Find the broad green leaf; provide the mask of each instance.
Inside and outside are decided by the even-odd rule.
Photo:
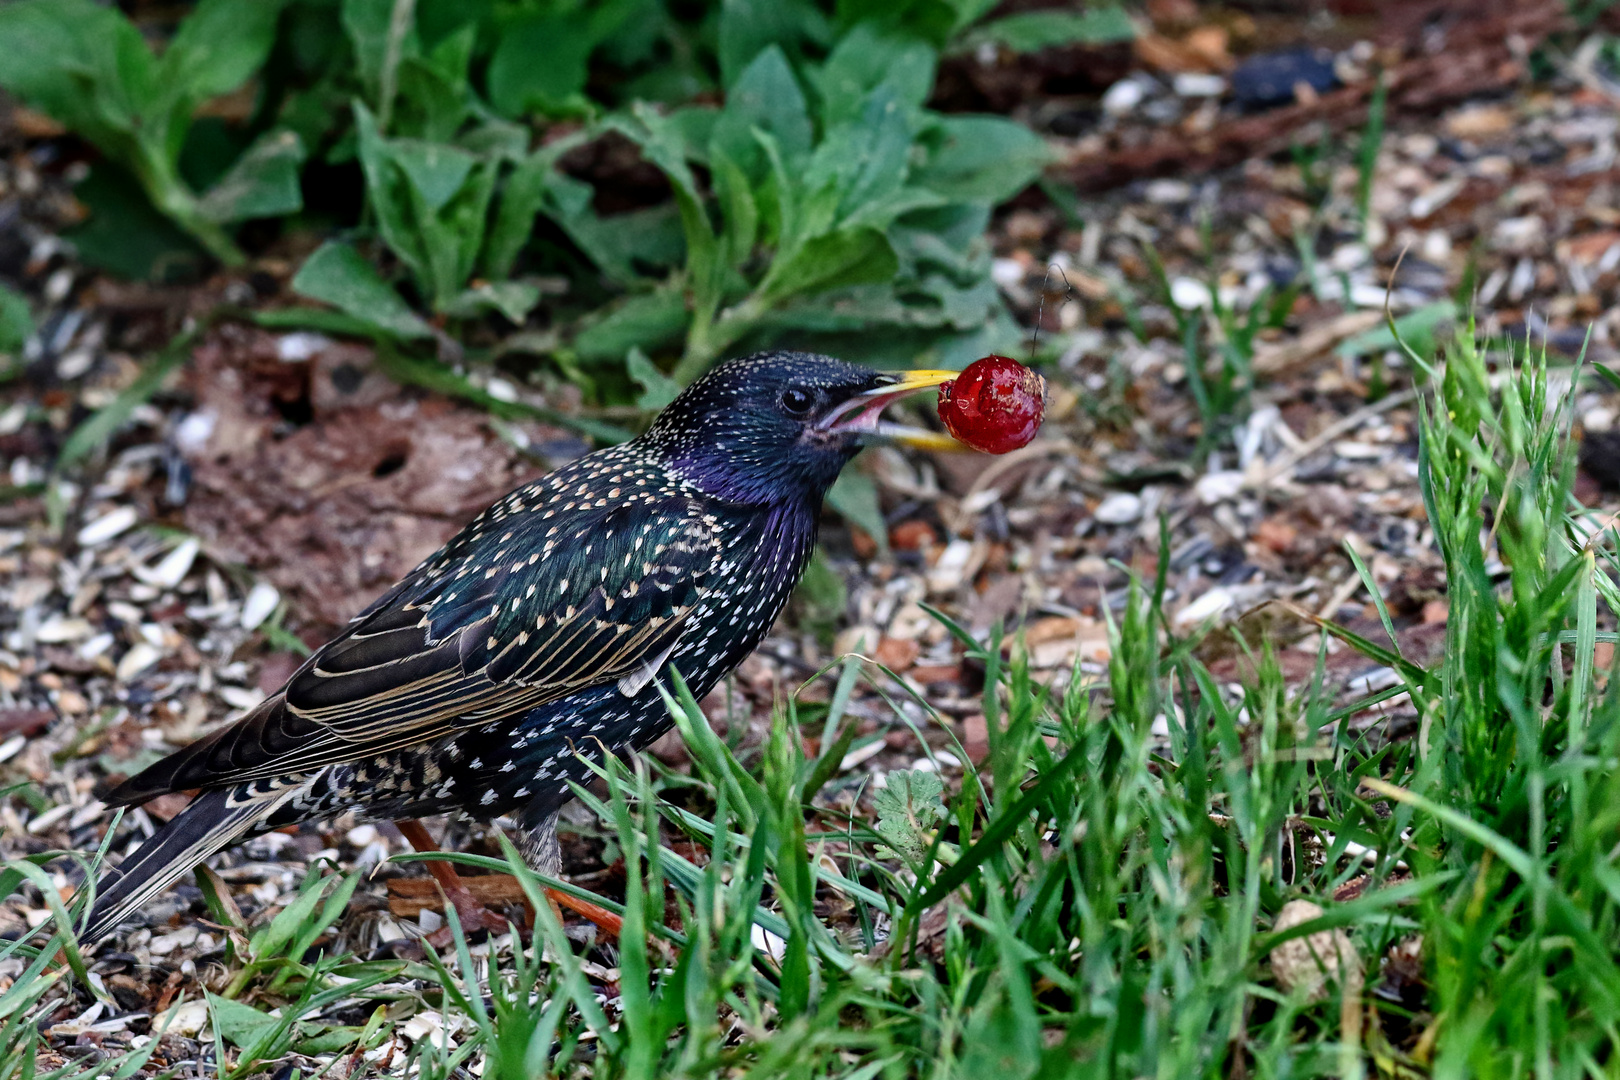
[[[398,94],[395,100],[391,126],[393,133],[419,138],[431,142],[449,142],[457,135],[474,110],[476,102],[469,90],[465,68],[466,57],[460,49],[451,50],[458,60],[447,60],[445,66],[424,58],[408,57],[402,60],[398,69]],[[435,55],[453,45],[465,45],[469,50],[475,36],[474,28],[470,26],[445,42],[435,51]],[[459,74],[453,74],[444,67],[460,63],[463,69]]]
[[[384,241],[418,278],[426,279],[428,271],[427,256],[423,250],[412,207],[413,194],[408,178],[394,163],[390,145],[378,130],[375,117],[362,102],[355,101],[353,105],[359,157],[366,180],[367,197],[377,217],[378,229]]]
[[[127,161],[136,153],[136,128],[155,105],[155,62],[137,30],[117,10],[86,0],[23,0],[0,7],[0,86],[72,129],[108,153]]]
[[[679,394],[681,386],[658,368],[639,347],[631,347],[626,358],[628,374],[643,389],[636,400],[637,407],[656,411],[663,408]]]
[[[306,156],[299,136],[289,131],[282,130],[268,133],[255,142],[200,200],[199,211],[206,220],[225,223],[293,214],[302,208],[299,168]]]
[[[943,800],[943,785],[937,773],[918,770],[894,770],[887,774],[885,787],[874,796],[874,806],[880,816],[875,829],[893,851],[888,855],[878,848],[879,857],[891,857],[896,853],[912,865],[919,865],[925,860],[933,841],[931,830],[945,815]]]
[[[223,997],[205,990],[214,1029],[227,1041],[240,1048],[249,1047],[267,1032],[275,1028],[279,1020],[242,1002]]]
[[[807,193],[796,235],[807,238],[826,231],[873,200],[889,198],[905,184],[911,155],[912,131],[905,109],[890,87],[881,86],[868,96],[859,119],[844,123],[829,131],[815,152],[805,172],[803,187]]]
[[[186,102],[199,102],[230,92],[246,81],[263,63],[275,39],[276,26],[285,0],[257,0],[247,5],[234,0],[201,0],[183,21],[159,60],[159,78],[166,84],[165,91]]]
[[[327,303],[389,335],[402,338],[431,337],[431,329],[408,307],[400,296],[353,247],[338,241],[328,241],[308,258],[291,282],[292,290],[300,295]]]
[[[411,194],[416,227],[426,259],[426,272],[423,276],[436,311],[442,311],[461,291],[473,273],[488,222],[488,208],[493,194],[499,163],[494,160],[476,163],[462,186],[448,202],[433,211],[421,200],[413,184]]]
[[[20,293],[0,283],[0,353],[14,361],[33,332],[34,324],[27,301]]]
[[[387,159],[403,172],[420,201],[421,209],[436,215],[459,193],[478,162],[475,156],[456,147],[413,140],[386,140]]]
[[[717,151],[723,153],[756,184],[768,173],[768,167],[755,134],[756,130],[770,133],[788,166],[796,168],[812,148],[812,126],[804,94],[782,50],[774,45],[765,48],[743,71],[727,93],[726,105],[715,120],[710,138],[710,157]]]
[[[629,120],[618,120],[613,126],[640,146],[644,157],[663,172],[674,190],[687,248],[687,282],[692,291],[692,307],[706,321],[720,305],[723,291],[723,273],[727,268],[719,261],[718,239],[710,223],[705,206],[686,160],[686,146],[682,130],[646,104],[636,103]]]
[[[775,304],[790,297],[848,285],[885,281],[893,277],[898,265],[893,251],[885,235],[873,229],[861,228],[817,236],[778,258],[772,265],[758,291],[764,303]]]
[[[932,135],[939,143],[925,164],[913,172],[911,180],[952,199],[996,204],[1007,200],[1031,184],[1054,159],[1054,154],[1041,137],[1017,122],[990,116],[948,116],[939,118]]]
[[[538,10],[507,26],[491,59],[486,79],[490,103],[505,116],[516,118],[537,112],[549,114],[583,112],[589,107],[582,95],[587,77],[587,64],[594,42],[588,34],[585,22],[579,15],[560,15]]]
[[[846,520],[868,534],[883,552],[888,551],[888,530],[879,501],[875,482],[869,475],[852,468],[846,468],[826,495],[826,504]]]
[[[724,224],[721,239],[723,250],[722,258],[731,266],[740,266],[752,256],[759,225],[759,213],[748,178],[729,156],[717,148],[710,158],[711,178],[719,200]]]
[[[573,341],[574,349],[582,360],[621,362],[633,347],[649,352],[678,340],[685,330],[690,318],[684,298],[677,289],[663,289],[653,292],[629,297],[605,317],[584,329]]]
[[[838,0],[835,7],[837,23],[850,26],[864,20],[870,20],[889,30],[921,38],[937,47],[942,47],[957,34],[979,20],[997,5],[998,0],[900,0],[887,4],[874,4],[867,0]]]
[[[1110,4],[1079,12],[1056,10],[1027,11],[1008,15],[975,28],[963,37],[958,51],[970,51],[984,44],[998,45],[1017,52],[1029,52],[1051,47],[1075,44],[1105,44],[1132,40],[1135,36],[1134,25],[1122,7]]]
[[[936,54],[926,43],[913,37],[890,33],[871,22],[861,22],[842,37],[813,79],[821,97],[821,121],[827,128],[858,117],[866,99],[877,86],[888,84],[900,102],[913,109],[920,108],[926,101],[934,86]]]
[[[128,172],[107,161],[95,165],[87,177],[75,187],[75,197],[90,211],[87,221],[65,233],[86,263],[128,280],[164,282],[194,281],[205,269],[206,255],[190,237],[154,207]]]
[[[473,317],[489,311],[498,312],[515,325],[522,325],[528,313],[539,302],[540,292],[539,287],[527,282],[507,280],[480,284],[465,290],[443,307],[444,313],[454,317]]]
[[[739,78],[748,65],[766,48],[776,46],[797,53],[802,43],[825,45],[831,40],[831,29],[825,15],[809,0],[721,0],[718,30],[718,50],[722,84],[729,89]]]
[[[621,285],[630,285],[680,266],[685,256],[685,238],[678,210],[675,206],[666,203],[604,218],[598,215],[588,205],[577,214],[565,218],[552,215],[576,245],[608,278]]]

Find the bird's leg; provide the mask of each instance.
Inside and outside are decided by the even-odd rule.
[[[555,811],[533,826],[525,824],[520,826],[518,846],[526,864],[537,873],[554,878],[561,877],[561,854],[556,832],[557,815]],[[545,894],[560,924],[562,915],[559,907],[565,907],[593,923],[602,931],[617,941],[622,929],[622,918],[595,904],[582,900],[550,887],[544,887]]]
[[[502,934],[508,927],[507,920],[478,901],[462,881],[450,862],[439,860],[428,860],[423,863],[442,889],[448,903],[453,904],[465,933],[481,929]],[[417,852],[436,852],[440,850],[418,819],[402,819],[394,823]],[[429,936],[429,941],[437,947],[449,943],[450,937],[447,926]]]

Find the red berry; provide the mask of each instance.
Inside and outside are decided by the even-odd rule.
[[[937,413],[952,436],[972,447],[993,454],[1003,454],[1026,445],[1033,440],[1042,422],[1044,411],[1045,381],[1041,376],[1007,356],[991,355],[973,362],[954,380],[940,385]]]

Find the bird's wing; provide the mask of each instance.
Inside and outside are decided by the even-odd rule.
[[[110,804],[140,801],[162,791],[202,788],[306,771],[433,740],[456,730],[525,711],[588,687],[619,682],[640,689],[653,666],[667,658],[725,555],[715,520],[697,502],[678,494],[634,494],[614,501],[574,498],[553,486],[529,488],[520,513],[500,513],[499,503],[311,656],[280,693],[235,724],[165,759],[108,794]]]

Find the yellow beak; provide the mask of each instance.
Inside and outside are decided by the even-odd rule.
[[[947,435],[929,430],[884,421],[881,417],[882,410],[896,400],[953,380],[961,374],[957,371],[924,369],[889,373],[884,377],[889,381],[853,397],[830,412],[818,424],[825,429],[856,432],[924,450],[964,450],[964,445]]]

